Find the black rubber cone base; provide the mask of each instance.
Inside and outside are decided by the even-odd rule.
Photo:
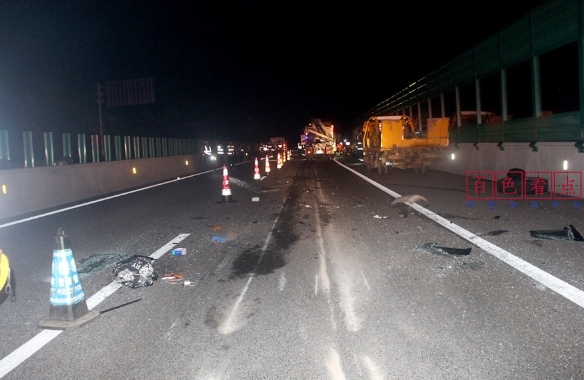
[[[90,322],[94,320],[100,316],[100,312],[96,310],[92,310],[84,315],[72,321],[54,320],[43,320],[38,323],[38,325],[40,328],[56,330],[64,330],[73,329],[81,327]]]
[[[235,200],[233,200],[231,196],[222,196],[222,200],[217,202],[218,203],[239,203]]]

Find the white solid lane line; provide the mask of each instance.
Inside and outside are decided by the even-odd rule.
[[[503,249],[489,242],[440,216],[417,204],[407,202],[405,203],[419,212],[473,244],[531,278],[552,290],[567,299],[584,308],[584,293],[583,291],[548,273]],[[336,163],[346,169],[388,194],[396,198],[400,197],[401,195],[381,185],[358,172],[335,160]]]
[[[137,189],[114,195],[79,204],[45,213],[22,219],[0,225],[0,229],[10,226],[26,222],[32,220],[56,214],[70,210],[101,202],[111,199],[153,188],[197,176],[205,174],[220,169],[213,169],[205,172],[201,172],[171,180],[156,184]]]
[[[7,374],[63,332],[63,330],[43,330],[0,361],[0,379]],[[86,301],[88,308],[92,309],[122,286],[114,280],[95,294]],[[178,243],[186,238],[190,234],[180,234],[168,243],[149,256],[157,259],[174,247]]]

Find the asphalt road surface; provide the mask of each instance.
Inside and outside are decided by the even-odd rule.
[[[222,174],[220,170],[183,178],[157,186],[0,228],[0,248],[9,255],[15,273],[17,301],[1,303],[0,375],[7,379],[506,379],[584,379],[584,264],[584,241],[533,239],[528,230],[560,230],[569,224],[584,232],[584,211],[567,200],[553,206],[551,201],[518,201],[512,209],[506,201],[466,203],[465,177],[431,170],[422,175],[410,170],[390,170],[387,176],[369,171],[356,159],[289,161],[260,181],[253,181],[253,163],[246,162],[228,170],[233,202],[222,202]],[[62,331],[40,329],[37,322],[48,318],[54,236],[61,227],[69,237],[88,306],[102,312],[100,317],[83,327]],[[180,279],[158,280],[151,286],[133,289],[113,284],[112,264],[134,254],[161,256],[153,264],[159,274],[175,273]],[[391,205],[395,197],[416,194],[427,200]],[[467,256],[450,256],[434,246],[472,250]],[[188,249],[185,256],[172,256],[175,246]],[[224,238],[225,242],[213,242],[214,237]]]

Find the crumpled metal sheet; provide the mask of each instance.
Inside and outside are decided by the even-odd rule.
[[[584,239],[580,233],[576,230],[574,226],[570,224],[565,227],[561,230],[530,230],[529,232],[532,237],[541,239],[556,240],[584,241]]]

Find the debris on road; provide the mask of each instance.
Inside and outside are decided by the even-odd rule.
[[[386,216],[380,216],[376,214],[375,216],[374,214],[374,218],[382,219],[386,219],[390,217]]]
[[[403,218],[407,218],[408,214],[408,211],[406,210],[401,210],[398,215],[399,215],[399,217]]]
[[[259,197],[252,197],[252,202],[259,202]]]
[[[401,203],[405,203],[407,202],[411,203],[415,203],[419,200],[424,200],[422,201],[427,202],[427,199],[422,196],[418,195],[406,195],[395,199],[391,204]]]
[[[186,248],[176,248],[172,250],[173,257],[174,256],[184,256],[186,253]]]
[[[486,232],[488,233],[477,234],[477,236],[498,236],[503,234],[509,232],[508,230],[493,230],[495,231]]]
[[[134,255],[126,259],[120,261],[115,264],[113,268],[113,272],[117,282],[122,284],[127,287],[132,288],[142,287],[152,285],[153,281],[157,279],[157,276],[152,265],[152,263],[156,260],[148,256]]]
[[[166,274],[164,274],[161,276],[161,280],[178,280],[182,279],[182,275],[178,274],[170,273]]]
[[[422,250],[430,252],[430,253],[447,255],[448,256],[457,257],[468,256],[471,252],[472,248],[460,248],[440,247],[435,245],[438,243],[427,243],[418,246],[415,248]]]
[[[442,217],[448,219],[456,219],[475,220],[480,220],[480,218],[478,218],[466,217],[448,213],[442,213],[438,212],[437,214]]]
[[[225,237],[217,236],[213,236],[212,240],[215,244],[224,243],[226,242],[226,238]]]
[[[584,239],[580,233],[576,230],[574,226],[570,224],[565,227],[561,230],[529,230],[530,235],[534,238],[553,240],[563,240],[580,241],[584,241]]]
[[[507,230],[496,230],[494,231],[488,232],[487,235],[494,236],[498,236],[504,233],[510,232]]]
[[[526,240],[524,241],[534,245],[538,247],[543,247],[544,242],[542,241],[544,240]]]

